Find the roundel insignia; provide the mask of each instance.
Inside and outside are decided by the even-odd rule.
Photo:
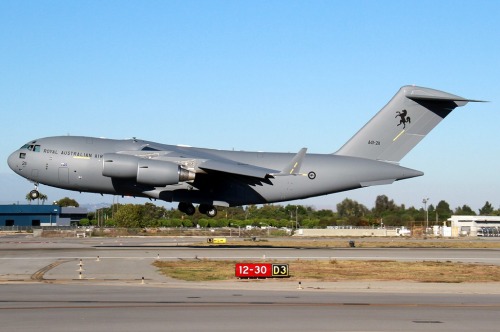
[[[312,180],[316,178],[316,173],[312,171],[308,173],[308,178]]]

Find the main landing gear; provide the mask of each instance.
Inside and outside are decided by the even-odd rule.
[[[217,210],[215,206],[206,204],[200,204],[198,208],[199,213],[206,214],[206,215],[211,218],[216,216],[217,214]],[[178,206],[178,210],[188,215],[192,215],[194,214],[196,210],[192,203],[180,202]]]

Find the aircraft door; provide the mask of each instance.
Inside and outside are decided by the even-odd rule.
[[[69,182],[69,169],[66,167],[60,167],[58,172],[59,182],[63,184],[68,184]]]

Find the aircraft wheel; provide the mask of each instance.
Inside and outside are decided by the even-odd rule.
[[[190,216],[194,214],[196,211],[195,207],[192,204],[188,203],[186,209],[185,213]]]
[[[208,217],[212,218],[216,216],[218,211],[217,212],[217,208],[213,206],[211,206],[205,213]]]
[[[182,212],[185,212],[186,203],[182,202],[181,201],[178,205],[178,210]]]
[[[202,214],[206,214],[209,208],[209,206],[204,204],[200,204],[198,207],[198,211]]]
[[[31,190],[29,194],[30,198],[34,200],[34,199],[38,199],[40,195],[40,193],[36,190]]]
[[[196,210],[194,206],[190,203],[182,202],[180,202],[178,206],[178,210],[188,215],[192,215],[194,214]]]
[[[200,204],[198,208],[198,210],[201,214],[205,214],[209,217],[212,218],[216,216],[217,214],[217,210],[213,205],[201,204]]]

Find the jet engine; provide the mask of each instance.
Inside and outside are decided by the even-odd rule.
[[[177,184],[181,182],[194,180],[195,176],[194,172],[188,170],[173,162],[150,159],[139,158],[135,156],[118,154],[105,154],[103,157],[103,169],[102,174],[108,177],[126,179],[134,179],[137,183],[155,186],[163,186]]]

